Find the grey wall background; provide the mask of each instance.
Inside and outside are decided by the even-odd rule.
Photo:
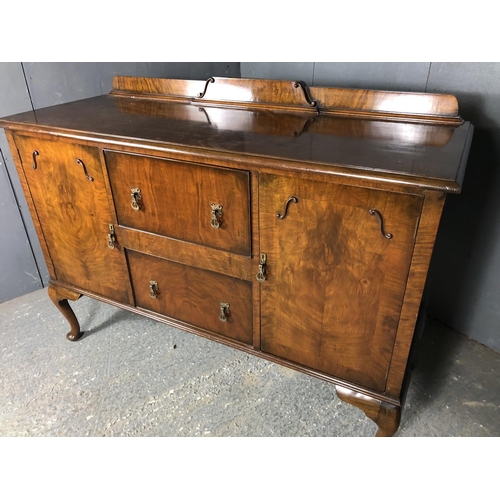
[[[0,63],[0,116],[106,93],[110,90],[112,77],[116,74],[202,79],[212,76],[224,76],[257,78],[302,79],[309,85],[339,86],[391,90],[452,93],[459,99],[461,116],[475,124],[475,132],[462,194],[448,196],[428,279],[429,315],[500,352],[500,84],[500,63],[327,63],[323,62],[263,63]],[[32,291],[47,282],[47,272],[4,136],[0,131],[0,190],[0,302]]]
[[[390,90],[451,93],[458,97],[461,117],[474,123],[475,131],[462,193],[448,196],[445,207],[428,278],[428,313],[440,321],[500,352],[500,83],[500,63],[436,63],[432,62],[412,63],[260,63],[242,62],[240,76],[251,78],[301,79],[310,85],[339,86]]]
[[[34,63],[0,62],[0,116],[4,116],[108,93],[111,89],[113,76],[120,74],[125,75],[193,79],[205,79],[211,76],[240,77],[240,63],[209,62],[191,63],[176,62],[170,63],[127,62],[123,63]],[[48,284],[48,273],[7,142],[4,131],[0,128],[0,302],[28,293]]]

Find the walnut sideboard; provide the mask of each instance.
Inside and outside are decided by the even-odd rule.
[[[111,94],[15,115],[2,120],[50,274],[49,296],[72,327],[66,338],[77,341],[83,334],[68,301],[86,295],[214,340],[333,383],[340,398],[362,409],[378,426],[378,436],[392,436],[398,428],[408,379],[409,359],[426,278],[446,194],[460,192],[474,126],[459,117],[457,99],[450,95],[310,87],[299,81],[210,78],[207,82],[115,76]]]

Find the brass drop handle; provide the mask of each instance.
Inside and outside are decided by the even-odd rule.
[[[159,293],[158,284],[156,281],[152,280],[150,280],[149,283],[149,294],[152,299],[156,299]]]
[[[110,249],[114,249],[115,247],[116,238],[115,234],[114,225],[110,224],[109,226],[108,241],[107,239],[108,246]]]
[[[131,207],[136,211],[140,210],[141,206],[137,201],[142,199],[141,192],[140,188],[137,188],[131,187],[131,199],[132,199],[131,203]]]
[[[32,154],[33,160],[32,170],[37,168],[37,156],[39,156],[39,152],[36,150],[34,150]]]
[[[211,214],[212,216],[211,221],[211,225],[214,229],[218,229],[221,225],[222,221],[222,205],[213,203],[211,203],[211,210],[212,210]]]
[[[266,270],[267,255],[262,253],[260,255],[260,261],[258,273],[257,272],[256,278],[258,282],[262,283],[267,279]]]
[[[230,314],[229,313],[229,309],[230,305],[228,303],[220,302],[220,311],[219,320],[222,322],[227,322],[228,319]]]

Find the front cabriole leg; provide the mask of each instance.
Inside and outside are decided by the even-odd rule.
[[[68,321],[72,330],[66,335],[67,340],[74,341],[79,339],[84,334],[80,330],[80,325],[73,311],[68,302],[68,299],[74,301],[79,299],[81,295],[79,293],[49,284],[48,291],[48,295],[54,304]]]
[[[398,429],[401,416],[401,407],[385,402],[379,400],[339,386],[335,386],[337,394],[340,399],[361,409],[366,415],[369,418],[377,424],[378,429],[375,437],[388,437],[393,436]]]

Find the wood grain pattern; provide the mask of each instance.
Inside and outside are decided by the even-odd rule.
[[[262,307],[261,343],[262,350],[373,389],[383,391],[389,366],[411,258],[414,237],[422,203],[421,197],[337,186],[269,175],[260,175],[260,213],[261,251],[267,254],[268,280],[261,285]],[[378,222],[368,211],[374,207],[383,215],[385,226],[394,236],[389,240],[383,236]],[[283,204],[292,195],[300,200],[289,207],[289,213],[284,220],[277,219],[276,212],[282,212]]]
[[[147,309],[182,321],[248,344],[253,344],[252,320],[251,283],[211,272],[187,266],[170,261],[128,250],[127,252],[136,305],[141,308]],[[220,302],[230,303],[230,317],[225,323],[219,320]],[[149,280],[158,282],[158,297],[154,299],[150,297]]]
[[[141,94],[158,96],[167,96],[171,98],[192,99],[196,97],[199,93],[204,90],[205,81],[193,80],[169,79],[134,77],[116,75],[113,79],[111,94],[118,94],[122,92],[136,94]]]
[[[121,225],[146,231],[247,256],[251,255],[249,192],[249,173],[242,171],[235,171],[142,156],[106,151],[105,156],[119,223]],[[211,203],[222,206],[222,221],[220,227],[215,229],[211,226],[212,214]],[[131,206],[131,187],[141,188],[140,210],[134,210]]]
[[[252,288],[253,314],[253,345],[256,350],[261,350],[261,303],[260,288],[255,281],[255,277],[258,270],[260,251],[260,244],[259,199],[259,192],[260,188],[259,181],[259,176],[256,172],[252,172],[250,177],[251,185],[251,207],[252,239],[253,257],[250,262],[251,266],[251,275],[250,279],[254,285]]]
[[[239,106],[247,105],[254,106],[261,106],[270,109],[287,107],[296,111],[304,111],[317,113],[317,109],[308,101],[309,93],[306,85],[302,82],[289,81],[285,80],[265,80],[238,78],[238,79],[231,78],[215,77],[213,83],[209,84],[205,96],[198,101],[216,103],[220,103],[227,107],[233,104]]]
[[[408,117],[415,116],[421,119],[433,117],[437,119],[442,118],[449,118],[452,122],[461,123],[458,113],[458,102],[455,96],[444,94],[386,91],[359,89],[350,89],[319,87],[311,87],[311,96],[319,101],[319,106],[325,111],[334,112],[347,111],[353,113],[377,113],[391,115],[401,114]]]
[[[318,109],[311,103],[308,89],[303,82],[298,82],[282,80],[263,80],[215,77],[203,82],[186,81],[184,85],[179,80],[174,84],[156,79],[151,83],[147,78],[133,82],[122,76],[121,88],[111,90],[110,95],[121,97],[132,97],[136,99],[156,99],[177,102],[202,103],[209,106],[216,107],[220,106],[244,109],[253,108],[260,109],[283,110],[284,107],[297,113],[318,114]],[[154,87],[158,88],[159,92],[155,94],[150,91]],[[194,89],[202,91],[191,94]],[[165,91],[176,92],[169,95]],[[125,86],[129,90],[124,90]]]
[[[390,395],[400,395],[419,311],[433,249],[445,200],[445,195],[438,193],[428,193],[425,197],[411,264],[400,321],[398,327],[392,359],[385,392]]]
[[[5,130],[6,136],[20,182],[30,213],[40,245],[45,262],[47,266],[50,278],[55,279],[56,277],[55,270],[40,222],[27,181],[23,168],[19,152],[14,140],[14,133],[10,130]]]
[[[129,282],[123,249],[116,247],[112,250],[108,248],[107,239],[111,217],[102,170],[97,149],[39,138],[29,138],[17,135],[14,140],[20,155],[34,205],[54,267],[55,275],[58,279],[127,303],[131,299]],[[36,169],[32,169],[34,149],[39,152]],[[82,167],[77,162],[77,158],[83,162],[92,181],[88,180]]]
[[[218,273],[226,274],[243,280],[252,281],[254,274],[254,264],[251,258],[197,245],[166,237],[162,237],[155,234],[123,227],[117,226],[116,230],[117,240],[122,247],[148,254],[172,260],[179,263],[194,267],[198,267]]]
[[[276,107],[285,107],[310,108],[301,87],[295,86],[295,81],[215,77],[207,87],[202,100],[197,97],[205,89],[205,81],[171,80],[156,78],[148,78],[116,76],[113,82],[113,94],[123,93],[142,94],[150,98],[154,96],[209,101],[227,106],[231,104],[264,105],[269,108]],[[317,107],[323,112],[339,112],[346,111],[369,114],[418,116],[421,120],[425,117],[438,119],[447,118],[459,123],[458,110],[458,102],[455,96],[444,94],[386,91],[344,88],[320,87],[308,87],[303,84],[312,100],[317,101]]]

